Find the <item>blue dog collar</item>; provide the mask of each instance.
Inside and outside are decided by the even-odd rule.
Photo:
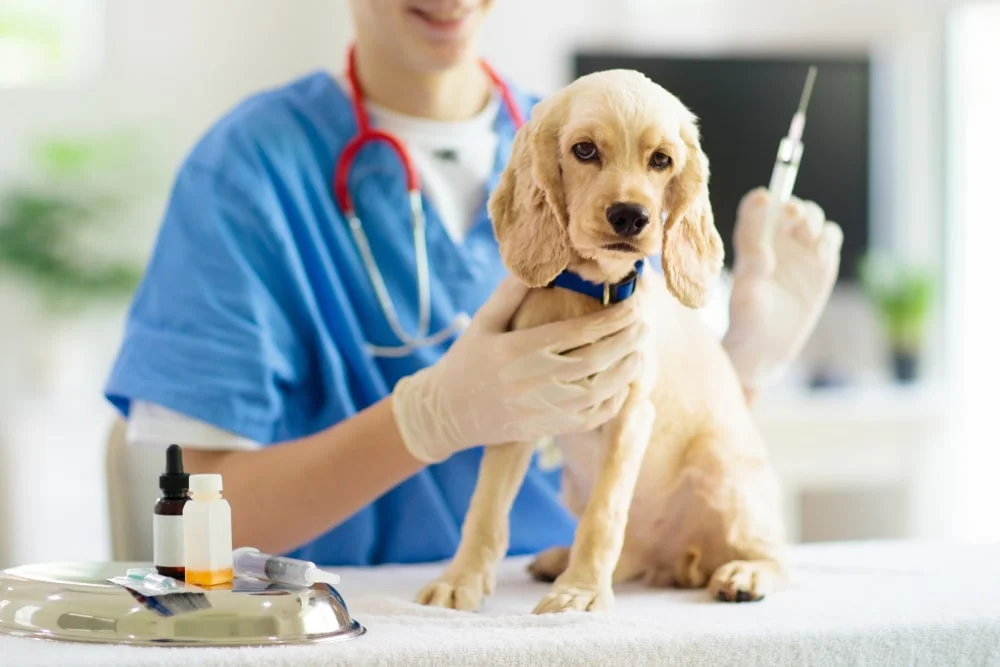
[[[623,280],[615,284],[603,283],[595,283],[585,280],[576,274],[565,270],[550,283],[547,287],[559,287],[594,298],[606,305],[624,301],[634,294],[638,279],[642,274],[645,263],[645,259],[640,259],[635,264],[633,272]]]

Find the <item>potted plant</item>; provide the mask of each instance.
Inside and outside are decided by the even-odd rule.
[[[24,166],[0,182],[0,323],[0,423],[4,422],[5,396],[40,396],[52,391],[55,384],[80,374],[104,372],[97,368],[111,327],[139,283],[144,262],[136,253],[136,238],[140,232],[138,205],[151,172],[134,135],[119,132],[103,136],[78,138],[50,137],[29,145]],[[96,367],[84,372],[82,368],[90,362]],[[66,366],[66,355],[72,357],[72,368]]]
[[[905,263],[883,254],[869,253],[861,260],[859,274],[863,290],[877,311],[887,334],[891,354],[893,374],[897,381],[905,383],[914,381],[919,373],[918,365],[926,334],[926,326],[932,303],[935,285],[934,274],[926,267]]]
[[[47,139],[36,146],[32,156],[34,169],[20,181],[0,190],[0,272],[33,290],[49,312],[84,309],[99,302],[110,300],[117,301],[129,296],[139,281],[142,267],[133,261],[114,258],[110,241],[117,234],[111,225],[120,226],[127,220],[126,210],[135,191],[122,192],[121,188],[134,188],[135,184],[123,176],[136,173],[130,166],[135,152],[121,136],[94,140]]]

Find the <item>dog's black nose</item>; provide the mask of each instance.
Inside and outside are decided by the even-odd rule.
[[[606,211],[606,218],[619,236],[630,237],[637,235],[649,222],[649,214],[646,208],[638,204],[625,202],[617,202],[608,207]]]

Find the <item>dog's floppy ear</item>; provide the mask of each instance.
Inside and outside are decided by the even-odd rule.
[[[722,240],[714,224],[714,218],[708,194],[709,164],[700,146],[699,131],[694,117],[682,124],[681,135],[686,147],[686,158],[679,173],[672,178],[666,187],[664,207],[668,214],[663,233],[663,249],[661,259],[668,288],[681,303],[690,308],[699,308],[706,304],[711,286],[721,271],[724,255]]]
[[[563,271],[571,257],[567,235],[567,215],[561,175],[559,138],[563,105],[561,98],[555,97],[536,104],[530,120],[515,135],[510,159],[489,201],[489,209],[501,256],[508,270],[530,287],[544,287]]]

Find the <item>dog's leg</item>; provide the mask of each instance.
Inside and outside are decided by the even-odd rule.
[[[565,571],[569,564],[570,547],[559,546],[548,549],[540,553],[528,567],[528,571],[536,581],[552,583]],[[645,573],[647,565],[644,558],[635,553],[630,553],[627,544],[616,566],[612,579],[613,584],[623,583],[634,579]]]
[[[569,561],[570,547],[559,546],[550,548],[538,554],[529,566],[528,571],[536,581],[552,583],[567,569]]]
[[[443,574],[419,592],[415,600],[421,604],[473,611],[480,607],[485,596],[493,593],[495,585],[495,567],[505,555],[509,544],[509,512],[529,466],[534,447],[532,443],[508,443],[486,447],[480,468],[479,477],[462,529],[462,536],[457,552]]]
[[[655,415],[653,404],[645,394],[638,394],[634,388],[621,411],[610,424],[610,435],[607,453],[587,506],[579,522],[565,571],[555,580],[551,592],[537,604],[534,613],[543,613],[567,610],[608,610],[613,604],[612,582],[617,563],[622,551],[630,506],[640,467],[650,437]]]
[[[779,510],[770,506],[765,506],[760,497],[753,497],[756,492],[765,497],[768,493],[758,486],[751,485],[735,499],[731,515],[726,518],[725,528],[729,547],[735,558],[723,564],[714,571],[708,583],[709,594],[715,599],[726,602],[742,602],[757,601],[785,586],[789,574],[783,538],[776,535],[777,531],[782,529]],[[768,476],[764,470],[761,475]]]
[[[758,560],[730,561],[715,571],[709,584],[709,593],[717,600],[728,602],[741,602],[758,601],[779,588],[780,583],[785,577],[784,567],[781,562],[775,559],[756,559]]]
[[[764,454],[746,456],[746,452],[763,452],[763,443],[729,442],[731,438],[748,438],[747,433],[737,434],[714,434],[696,439],[690,447],[686,463],[696,469],[699,479],[699,495],[721,530],[718,542],[723,548],[707,544],[702,545],[706,552],[694,545],[686,552],[694,557],[675,571],[675,585],[683,585],[686,577],[694,585],[704,585],[707,578],[709,595],[721,601],[734,602],[757,601],[784,586],[788,573],[779,481]],[[706,514],[693,508],[689,519],[706,521]]]
[[[673,587],[685,589],[690,588],[704,588],[708,580],[708,575],[702,565],[702,549],[698,546],[691,546],[677,557],[675,564],[671,567],[660,566],[651,569],[645,573],[644,583],[650,587],[659,588]]]

